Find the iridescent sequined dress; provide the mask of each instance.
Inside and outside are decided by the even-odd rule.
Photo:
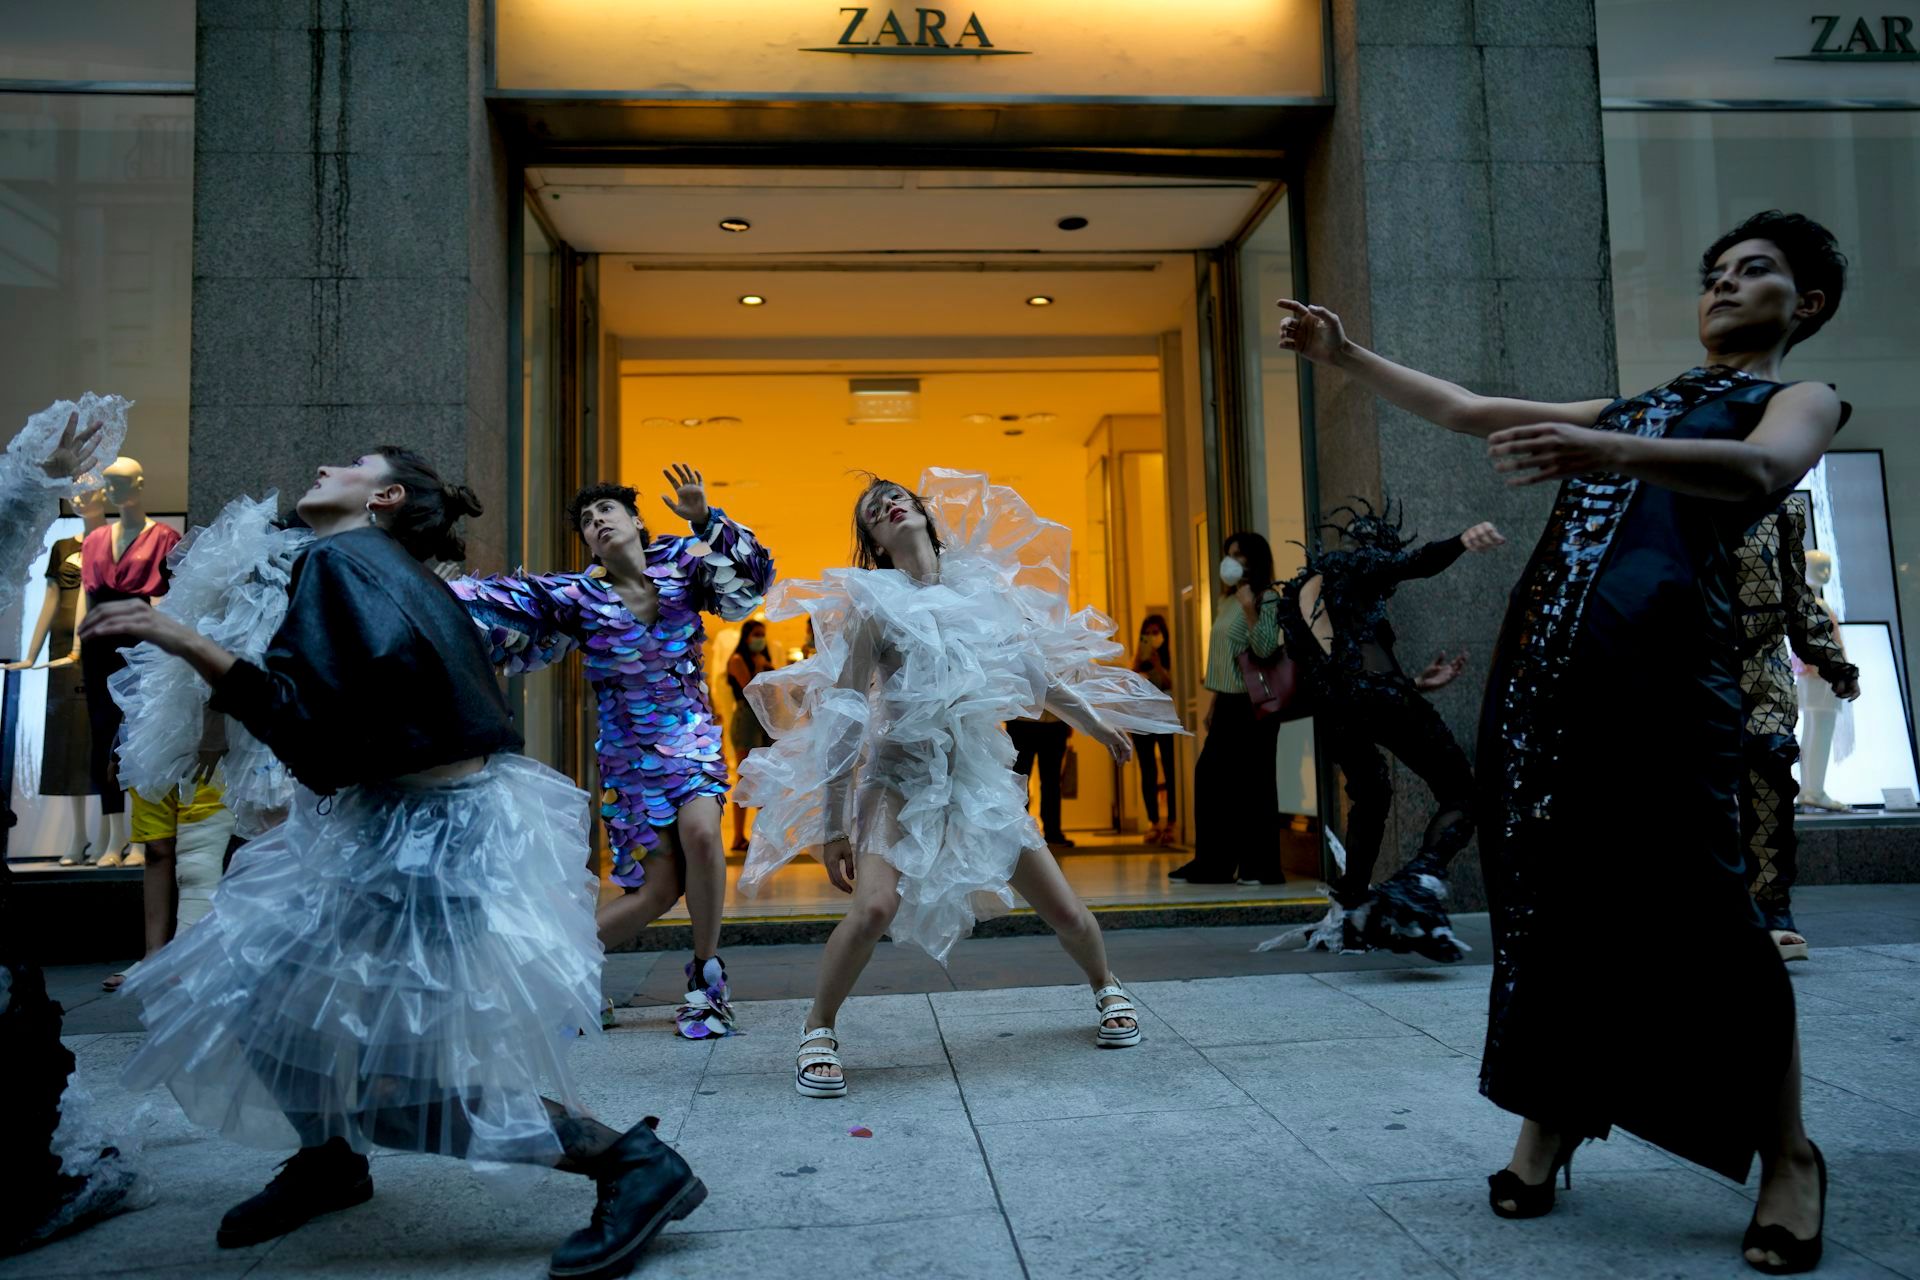
[[[1487,692],[1479,739],[1482,857],[1494,918],[1495,958],[1481,1090],[1498,1105],[1566,1133],[1603,1137],[1613,1124],[1734,1179],[1744,1179],[1790,1054],[1794,1000],[1781,962],[1746,892],[1738,801],[1742,764],[1735,556],[1745,530],[1785,495],[1743,502],[1700,499],[1615,475],[1568,480],[1510,604]],[[1782,385],[1720,367],[1692,370],[1659,388],[1609,405],[1598,428],[1675,439],[1744,440]]]
[[[758,607],[773,578],[773,558],[746,528],[710,507],[708,518],[694,536],[661,537],[646,548],[646,572],[658,590],[658,614],[651,624],[638,623],[598,568],[579,573],[460,578],[450,585],[486,631],[490,657],[510,675],[547,666],[577,647],[598,700],[601,813],[614,857],[613,881],[630,888],[645,882],[642,860],[660,845],[659,829],[672,825],[681,807],[697,796],[725,797],[729,777],[722,749],[724,727],[715,719],[705,678],[703,611],[738,621]]]

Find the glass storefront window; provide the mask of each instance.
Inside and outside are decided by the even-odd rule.
[[[521,341],[521,419],[519,435],[516,504],[519,562],[535,573],[563,569],[557,472],[554,464],[557,429],[556,379],[559,375],[557,298],[558,294],[558,248],[530,208],[523,210]],[[568,695],[562,667],[554,666],[522,678],[523,731],[528,756],[557,767],[564,753],[561,704]]]
[[[187,97],[0,93],[0,422],[15,427],[54,399],[75,397],[89,389],[135,400],[125,451],[144,465],[150,505],[156,510],[185,510],[192,267],[192,99]]]
[[[1278,327],[1282,315],[1273,301],[1296,294],[1288,195],[1283,194],[1240,247],[1238,272],[1247,448],[1253,520],[1272,544],[1277,578],[1287,580],[1303,566],[1308,527],[1297,357],[1278,348]],[[1280,806],[1282,812],[1311,815],[1319,813],[1312,722],[1296,721],[1282,727],[1277,760]],[[1199,562],[1211,566],[1215,557]]]
[[[194,80],[195,38],[195,0],[6,0],[0,1],[0,80],[181,84]]]
[[[1920,310],[1913,303],[1920,286],[1920,115],[1907,112],[1657,112],[1617,111],[1605,115],[1606,158],[1621,389],[1627,393],[1657,384],[1698,359],[1695,314],[1699,254],[1722,232],[1758,210],[1775,207],[1803,213],[1832,229],[1851,262],[1846,293],[1833,321],[1788,358],[1786,376],[1832,382],[1855,410],[1828,460],[1808,481],[1836,556],[1834,594],[1846,629],[1880,623],[1885,633],[1856,633],[1889,649],[1878,688],[1863,684],[1863,698],[1893,701],[1899,710],[1890,716],[1858,712],[1858,724],[1893,724],[1892,740],[1867,749],[1912,752],[1913,681],[1920,672],[1920,638],[1900,607],[1919,598],[1920,506],[1909,497],[1920,490]],[[1861,794],[1853,803],[1879,803],[1881,796]]]

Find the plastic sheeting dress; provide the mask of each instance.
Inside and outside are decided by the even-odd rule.
[[[258,500],[237,498],[208,526],[191,531],[170,556],[171,589],[156,607],[205,635],[236,656],[258,664],[286,615],[292,564],[314,538],[309,529],[277,527],[277,492]],[[111,676],[110,689],[124,717],[118,753],[122,783],[147,796],[163,796],[182,786],[192,796],[204,715],[213,690],[186,662],[149,644],[127,650],[127,668]],[[267,747],[240,722],[229,718],[226,755],[219,766],[224,806],[234,814],[236,835],[250,840],[285,817],[296,788],[292,776]]]
[[[368,526],[314,541],[295,566],[286,618],[259,664],[238,661],[215,683],[212,707],[241,719],[300,781],[289,820],[239,851],[204,920],[130,973],[122,994],[140,1002],[148,1036],[123,1075],[131,1090],[167,1084],[190,1117],[234,1140],[280,1148],[342,1138],[361,1151],[372,1145],[464,1157],[476,1162],[552,1163],[561,1152],[541,1094],[578,1105],[565,1053],[581,1028],[596,1029],[602,952],[593,924],[594,887],[578,859],[588,831],[587,797],[558,774],[526,758],[475,628],[452,593],[383,531]],[[485,759],[478,772],[447,779],[419,771]]]
[[[878,854],[901,873],[901,901],[891,935],[942,960],[977,920],[1012,908],[1008,880],[1024,850],[1046,850],[1003,724],[1051,711],[1078,728],[1153,734],[1185,732],[1168,697],[1135,672],[1106,664],[1123,656],[1111,621],[1091,609],[1068,613],[1069,532],[1037,516],[1014,491],[976,474],[932,468],[921,479],[920,493],[947,543],[935,582],[919,582],[898,570],[838,569],[818,580],[782,582],[767,599],[774,621],[808,615],[819,646],[814,657],[755,678],[745,696],[775,741],[743,763],[736,801],[760,809],[740,884],[749,895],[786,861],[846,836],[859,854]]]

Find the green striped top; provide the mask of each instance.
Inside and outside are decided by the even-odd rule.
[[[1257,657],[1269,657],[1280,647],[1279,594],[1270,589],[1261,600],[1257,623],[1249,624],[1244,608],[1231,595],[1218,602],[1210,638],[1204,684],[1210,691],[1245,694],[1246,688],[1236,662],[1237,654],[1250,648]]]

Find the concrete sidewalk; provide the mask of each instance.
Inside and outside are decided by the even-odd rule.
[[[590,1107],[616,1125],[653,1113],[714,1191],[706,1205],[659,1240],[635,1274],[654,1277],[1270,1277],[1749,1277],[1737,1250],[1752,1194],[1623,1135],[1580,1151],[1573,1190],[1548,1219],[1509,1224],[1489,1214],[1484,1176],[1504,1163],[1516,1124],[1475,1092],[1488,970],[1361,958],[1248,953],[1257,930],[1141,930],[1111,935],[1116,966],[1145,1008],[1140,1048],[1098,1052],[1087,989],[1060,984],[1059,949],[1043,938],[970,943],[948,972],[888,951],[840,1020],[852,1094],[835,1102],[804,1100],[792,1090],[792,1057],[816,948],[756,948],[729,956],[743,989],[741,1036],[706,1044],[675,1041],[667,1005],[624,1008],[616,1032],[580,1047],[576,1061]],[[593,1199],[585,1182],[558,1176],[505,1205],[453,1164],[419,1156],[376,1156],[376,1200],[253,1250],[220,1252],[211,1239],[221,1211],[264,1185],[282,1155],[228,1145],[189,1127],[168,1098],[130,1098],[114,1081],[138,1034],[108,1031],[72,1035],[83,1080],[103,1109],[130,1122],[144,1102],[155,1204],[0,1265],[0,1277],[539,1277],[551,1247],[584,1221]],[[1920,886],[1807,889],[1800,920],[1818,945],[1811,964],[1791,966],[1800,1003],[1809,1126],[1834,1171],[1823,1276],[1920,1276]],[[672,995],[679,957],[628,956],[609,976],[610,990]]]

